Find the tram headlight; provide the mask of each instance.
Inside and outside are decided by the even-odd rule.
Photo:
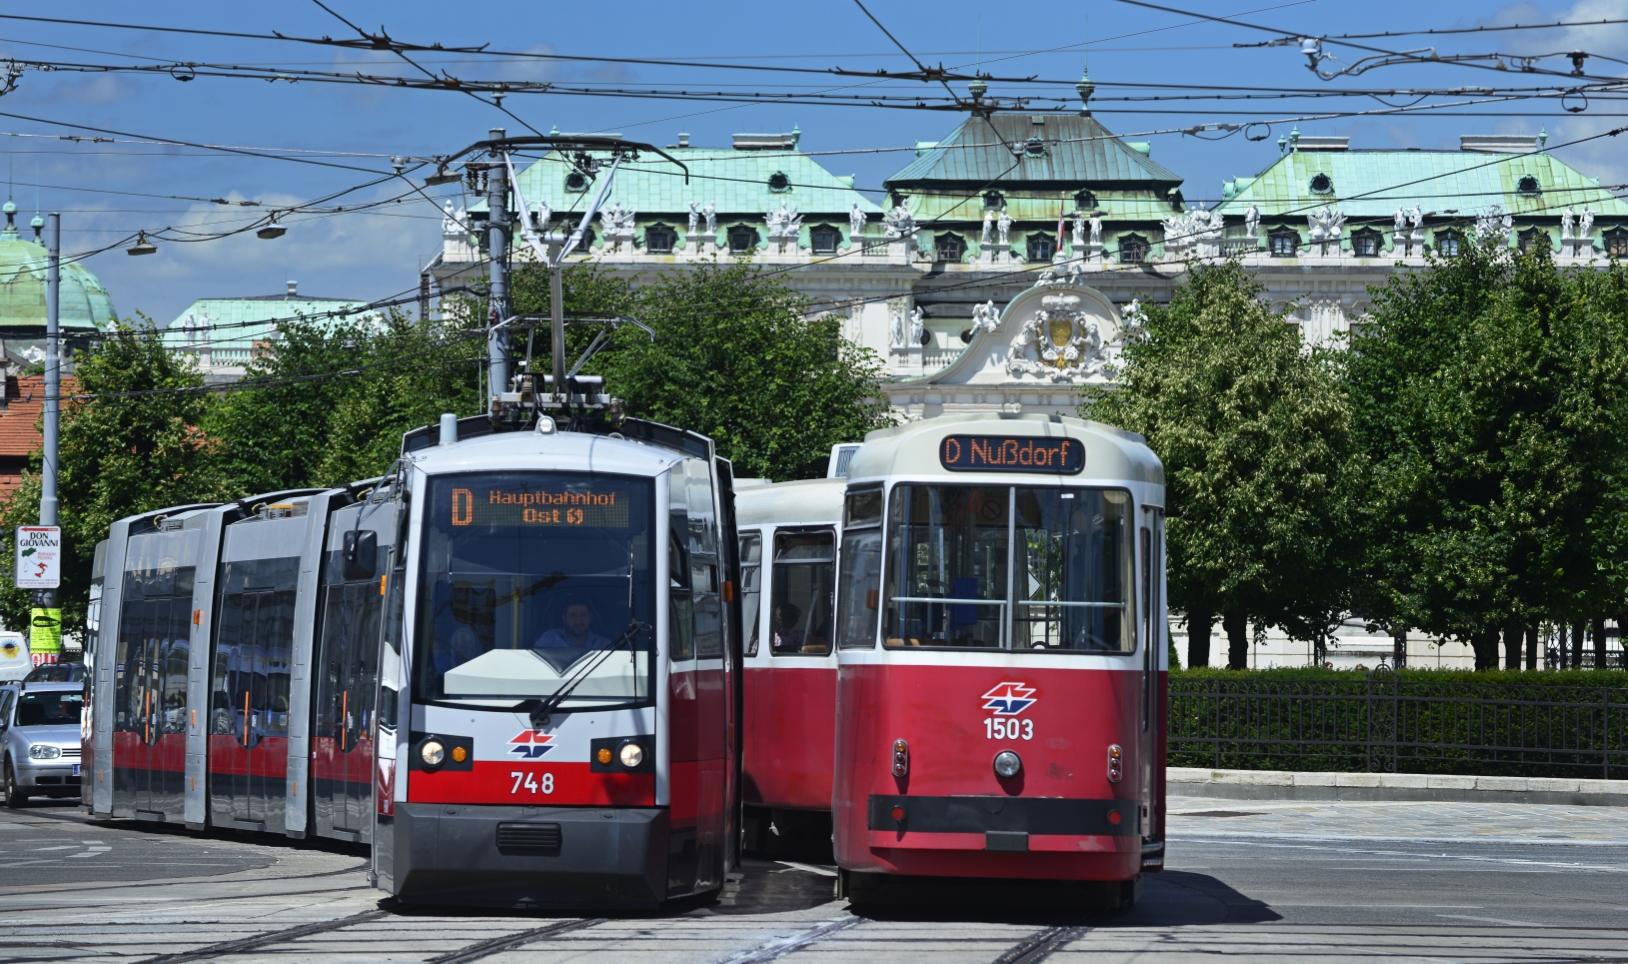
[[[1009,779],[1018,775],[1022,769],[1022,761],[1016,752],[1009,751],[1002,751],[995,756],[993,763],[994,770],[997,776],[1003,779]]]
[[[55,759],[61,757],[61,749],[57,746],[38,744],[30,746],[29,754],[30,758],[36,760]]]
[[[421,759],[426,766],[438,766],[445,760],[446,752],[444,745],[439,740],[429,740],[422,745],[420,751]]]
[[[621,745],[618,755],[622,765],[629,769],[635,769],[641,765],[644,759],[645,751],[639,744],[629,741]]]

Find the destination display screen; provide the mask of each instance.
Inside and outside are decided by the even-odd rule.
[[[1085,451],[1083,443],[1074,438],[1047,438],[1019,436],[951,435],[941,441],[939,454],[942,467],[951,471],[986,472],[1033,472],[1063,474],[1079,474],[1085,467]]]
[[[451,525],[455,527],[474,526],[529,527],[577,526],[616,529],[627,529],[630,524],[630,493],[611,486],[580,490],[576,488],[474,486],[450,488]]]

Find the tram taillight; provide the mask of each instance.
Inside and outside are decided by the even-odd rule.
[[[1111,783],[1119,783],[1123,776],[1123,751],[1121,745],[1113,744],[1108,747],[1108,778]]]
[[[900,739],[893,744],[892,773],[896,778],[902,778],[908,775],[909,769],[909,750],[907,741]]]

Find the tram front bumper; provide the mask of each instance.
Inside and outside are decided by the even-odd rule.
[[[394,825],[395,894],[404,900],[537,907],[655,906],[665,898],[668,816],[666,809],[573,808],[398,803]]]

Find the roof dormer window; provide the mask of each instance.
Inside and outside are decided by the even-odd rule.
[[[571,171],[566,174],[564,185],[566,191],[579,193],[583,192],[587,189],[588,183],[586,176],[578,171]]]
[[[1334,193],[1334,184],[1331,176],[1326,173],[1320,172],[1313,175],[1309,184],[1311,192],[1322,196]]]
[[[1001,210],[1004,206],[1004,197],[999,191],[991,190],[983,193],[983,201],[985,208],[993,210]]]
[[[768,177],[768,183],[769,189],[773,192],[785,192],[790,190],[791,184],[788,175],[782,172],[776,172]]]
[[[1527,196],[1536,196],[1541,194],[1541,187],[1537,178],[1534,175],[1528,174],[1520,177],[1517,183],[1517,189],[1520,194]]]
[[[1089,190],[1082,190],[1075,193],[1074,198],[1078,209],[1083,210],[1091,210],[1098,207],[1098,200],[1095,194]]]

